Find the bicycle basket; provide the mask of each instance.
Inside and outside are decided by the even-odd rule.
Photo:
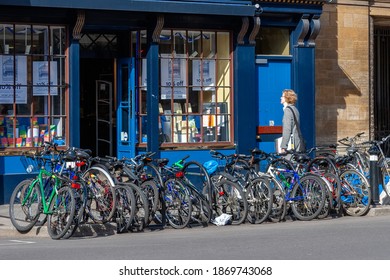
[[[38,158],[36,158],[32,155],[28,155],[24,154],[26,155],[22,155],[20,159],[27,173],[39,172],[39,171],[42,166],[42,161]]]
[[[218,166],[218,162],[214,160],[212,160],[205,162],[203,165],[203,166],[206,170],[208,174],[212,174],[217,170]]]

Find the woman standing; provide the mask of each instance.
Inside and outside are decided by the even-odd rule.
[[[281,103],[283,106],[284,113],[282,122],[283,126],[281,148],[282,153],[285,152],[289,148],[290,148],[296,151],[304,151],[305,149],[303,142],[304,142],[300,131],[300,115],[298,110],[295,105],[297,100],[297,95],[294,91],[290,89],[282,90]],[[288,147],[290,141],[291,147]]]

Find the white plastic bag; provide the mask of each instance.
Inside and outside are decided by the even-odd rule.
[[[214,219],[213,223],[218,226],[222,226],[228,224],[229,220],[230,221],[232,217],[232,215],[226,214],[224,213]]]

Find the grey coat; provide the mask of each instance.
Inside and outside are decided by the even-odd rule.
[[[293,105],[289,105],[284,109],[284,113],[282,122],[283,126],[281,148],[287,150],[289,140],[291,135],[293,135],[294,145],[294,150],[300,151],[300,143],[301,143],[297,129],[292,111],[287,107],[289,107],[294,110],[296,118],[297,118],[298,126],[300,125],[300,115],[298,109]]]

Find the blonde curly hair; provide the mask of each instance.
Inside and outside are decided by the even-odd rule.
[[[284,97],[286,102],[289,104],[295,105],[298,99],[297,94],[293,91],[295,90],[290,89],[286,89],[282,91],[282,93]]]

